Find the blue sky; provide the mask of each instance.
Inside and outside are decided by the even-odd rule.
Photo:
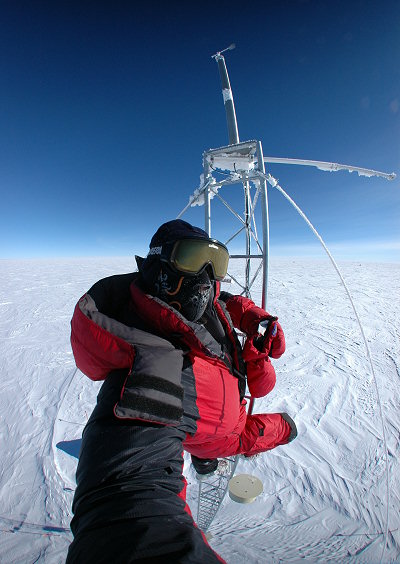
[[[211,55],[235,41],[236,49],[225,54],[232,86],[241,141],[261,139],[265,155],[331,161],[398,173],[396,181],[363,178],[345,172],[329,173],[303,167],[273,165],[270,170],[315,225],[336,258],[400,261],[400,2],[394,1],[277,1],[244,3],[232,1],[178,2],[78,1],[34,2],[16,0],[0,2],[0,207],[0,258],[67,256],[122,256],[145,252],[150,236],[162,222],[172,219],[180,212],[199,183],[203,150],[228,144],[218,68]],[[271,255],[320,256],[319,243],[282,196],[270,189]],[[221,238],[231,219],[216,208],[213,218],[214,235]],[[203,226],[203,208],[195,208],[183,218]],[[242,198],[239,188],[233,197]]]

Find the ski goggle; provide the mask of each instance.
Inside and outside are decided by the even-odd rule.
[[[195,275],[200,273],[206,266],[211,266],[215,280],[221,280],[226,276],[229,259],[229,253],[225,245],[214,239],[192,239],[188,238],[179,240],[173,243],[163,244],[161,252],[161,259],[167,261],[178,271],[188,275]]]

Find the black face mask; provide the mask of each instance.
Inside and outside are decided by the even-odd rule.
[[[197,321],[201,318],[205,311],[213,292],[213,286],[206,269],[197,276],[185,276],[172,270],[170,267],[163,265],[155,285],[156,295],[180,312],[184,317],[190,321]]]

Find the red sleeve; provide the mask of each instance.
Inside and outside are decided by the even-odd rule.
[[[247,380],[249,391],[252,396],[257,398],[265,396],[274,388],[276,381],[276,376],[275,371],[266,352],[262,353],[253,345],[253,338],[248,338],[243,349],[243,358],[246,362],[247,366]]]
[[[104,380],[111,370],[125,368],[131,368],[134,357],[134,348],[124,340],[110,333],[95,323],[84,314],[80,308],[80,302],[85,296],[77,303],[71,322],[71,344],[77,367],[87,376],[93,380]]]

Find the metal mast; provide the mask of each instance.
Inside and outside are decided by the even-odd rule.
[[[205,230],[211,236],[211,201],[216,195],[228,210],[233,214],[240,223],[240,228],[225,240],[227,244],[235,240],[240,235],[244,234],[245,242],[243,253],[237,254],[231,254],[231,259],[245,259],[243,279],[233,278],[241,288],[241,294],[251,298],[251,289],[259,273],[263,276],[261,304],[265,308],[267,304],[269,241],[269,226],[267,184],[263,177],[251,178],[250,171],[256,168],[260,173],[265,173],[263,153],[261,142],[254,142],[240,143],[235,109],[232,91],[224,56],[225,51],[234,49],[236,45],[232,44],[227,48],[217,53],[211,57],[217,62],[220,76],[227,124],[229,145],[218,149],[211,149],[203,154],[204,182],[188,205],[195,205],[200,202],[205,204]],[[240,213],[235,211],[218,193],[219,188],[229,184],[242,184],[244,199],[244,210]],[[258,237],[255,214],[257,201],[260,197],[262,208],[262,242]],[[253,274],[252,266],[256,259],[258,261]],[[224,174],[224,181],[219,181],[218,175]],[[186,212],[187,206],[180,215]],[[201,197],[197,203],[197,196]],[[255,254],[251,251],[255,247]]]
[[[254,141],[240,143],[235,109],[231,87],[223,53],[234,48],[234,43],[226,49],[213,55],[218,65],[221,80],[228,132],[229,145],[218,149],[210,149],[203,154],[203,183],[191,198],[188,204],[178,217],[182,215],[191,205],[205,205],[205,230],[211,236],[211,199],[217,197],[239,222],[241,226],[225,241],[228,246],[238,235],[245,234],[245,251],[241,254],[231,254],[229,258],[246,260],[243,277],[229,275],[240,287],[244,296],[251,297],[251,289],[258,275],[262,271],[263,277],[261,304],[265,309],[267,300],[268,271],[269,229],[267,186],[265,178],[264,160],[261,142]],[[220,459],[217,473],[203,477],[199,482],[197,517],[198,526],[205,532],[212,522],[227,492],[230,480],[234,475],[238,461],[238,455]],[[236,212],[231,205],[218,194],[218,189],[232,184],[242,184],[244,196],[244,213]],[[256,223],[255,210],[258,199],[262,203],[262,242],[259,242]],[[253,259],[259,262],[253,276],[251,267]],[[251,397],[248,412],[252,412],[254,401]],[[252,242],[256,247],[256,253],[252,255]]]

